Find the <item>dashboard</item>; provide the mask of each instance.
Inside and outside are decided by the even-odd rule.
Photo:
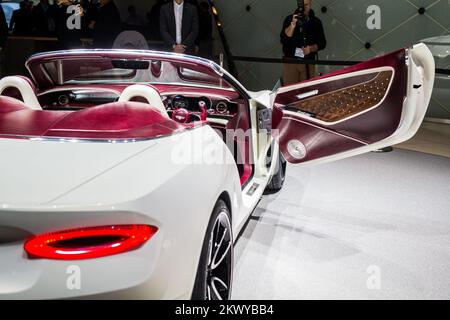
[[[74,89],[72,90],[62,90],[46,92],[38,96],[38,100],[45,110],[55,110],[74,111],[87,108],[118,101],[121,93],[111,90]],[[192,94],[188,95],[183,95],[163,94],[162,99],[167,111],[171,112],[172,110],[183,108],[191,112],[196,113],[202,112],[200,106],[204,106],[207,111],[208,116],[215,116],[221,118],[227,118],[232,117],[238,113],[238,104],[219,96],[215,97],[200,96]],[[137,99],[136,101],[141,101],[141,99]]]
[[[200,112],[200,106],[204,106],[206,108],[208,115],[226,116],[234,116],[237,112],[238,109],[237,104],[224,99],[212,99],[206,96],[196,97],[190,96],[177,95],[173,96],[163,96],[163,102],[167,110],[170,111],[181,108],[187,109],[188,111],[195,112]]]
[[[66,90],[50,92],[45,93],[39,96],[38,99],[43,108],[47,110],[64,110],[68,111],[73,110],[78,110],[94,106],[118,101],[120,95],[116,92],[112,91],[85,89],[81,89],[77,90]]]

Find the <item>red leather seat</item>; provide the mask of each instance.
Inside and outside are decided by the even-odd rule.
[[[0,96],[0,113],[6,113],[23,109],[27,109],[27,106],[21,101],[17,99],[5,96]]]

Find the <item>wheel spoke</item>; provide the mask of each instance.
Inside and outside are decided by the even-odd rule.
[[[224,260],[225,258],[228,254],[231,248],[231,241],[229,241],[224,253],[220,258],[218,262],[215,262],[216,259],[214,259],[212,264],[211,266],[211,270],[215,270]],[[219,251],[218,249],[217,252]]]
[[[207,289],[207,300],[211,301],[212,299],[211,292],[211,288],[208,284]]]
[[[212,264],[216,266],[211,268],[214,269],[219,264],[215,263],[215,262],[222,246],[224,240],[227,234],[228,229],[225,227],[221,238],[218,244],[216,243],[215,242],[214,249],[214,254],[212,260]]]
[[[228,287],[225,283],[224,281],[217,277],[212,277],[211,282],[211,286],[215,295],[217,298],[217,300],[222,300],[225,298],[219,293],[222,292],[226,293],[225,299],[228,299],[228,294],[229,292]],[[216,285],[216,283],[220,285],[222,288],[223,289],[219,289]]]
[[[220,293],[218,288],[216,286],[216,282],[217,282],[221,285],[225,287],[225,289],[226,291],[228,287],[218,278],[217,277],[213,277],[211,280],[211,284],[212,290],[215,296],[215,299],[213,300],[223,300],[223,298]]]
[[[210,235],[210,240],[208,244],[206,284],[205,298],[209,300],[219,300],[228,299],[231,293],[232,269],[232,252],[233,248],[231,226],[229,219],[226,212],[221,212],[216,219]]]
[[[228,287],[224,281],[217,277],[213,277],[212,280],[213,285],[216,281],[217,282],[222,285],[222,287],[226,290],[228,290]],[[215,288],[215,285],[214,286]]]
[[[210,266],[212,262],[212,258],[213,244],[213,239],[210,239],[208,247],[208,264],[206,265]]]

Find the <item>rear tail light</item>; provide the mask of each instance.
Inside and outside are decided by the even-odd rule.
[[[157,227],[145,225],[119,225],[115,226],[89,227],[45,234],[35,236],[27,240],[24,245],[24,249],[31,258],[41,258],[63,260],[76,260],[96,258],[126,252],[138,248],[151,238],[158,231]]]

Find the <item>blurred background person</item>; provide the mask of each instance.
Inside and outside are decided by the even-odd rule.
[[[197,10],[195,6],[182,0],[174,0],[161,7],[160,16],[160,28],[161,36],[168,50],[178,53],[194,54],[195,52],[196,42],[199,31],[199,22]]]
[[[119,11],[113,0],[99,0],[99,5],[98,12],[95,18],[91,23],[91,27],[93,28],[94,42],[94,48],[112,48],[113,43],[118,34],[122,31],[121,24],[121,19]]]
[[[160,32],[160,11],[165,2],[165,0],[157,0],[155,4],[151,8],[150,12],[148,12],[146,16],[147,20],[146,25],[146,30],[145,35],[151,40],[162,40]]]
[[[129,30],[135,30],[140,32],[144,30],[143,29],[145,24],[144,18],[136,12],[136,9],[134,5],[130,5],[128,8],[128,16],[125,21],[125,25],[128,31]]]
[[[34,33],[38,36],[54,36],[56,26],[55,21],[55,9],[53,5],[49,3],[49,0],[41,0],[37,5],[33,7],[32,14],[34,29]]]
[[[81,42],[80,40],[82,32],[82,20],[83,12],[82,7],[78,4],[76,0],[56,0],[55,16],[56,26],[56,33],[58,40],[58,45],[59,49],[75,49],[81,47]],[[72,11],[68,11],[69,6],[74,6],[77,8],[77,12]],[[75,25],[74,19],[79,19],[79,25]],[[77,17],[72,16],[76,15]]]
[[[82,30],[82,37],[89,38],[93,38],[94,36],[94,30],[95,22],[98,18],[97,19],[98,13],[98,0],[82,0],[81,5],[83,9]]]
[[[199,50],[199,54],[209,58],[212,54],[212,17],[209,3],[206,1],[202,1],[199,5],[199,33],[198,40]]]
[[[299,21],[299,10],[297,9],[294,13],[285,18],[280,36],[285,58],[294,58],[300,60],[316,60],[318,56],[318,52],[326,48],[326,40],[322,24],[319,18],[316,17],[311,7],[312,0],[305,0],[305,20],[303,26]],[[293,64],[283,64],[283,85],[287,85],[300,82],[306,80],[315,76],[315,65]],[[304,32],[306,37],[306,43],[304,40]]]
[[[19,9],[14,11],[11,18],[9,29],[14,35],[23,36],[32,34],[33,27],[32,20],[32,15],[29,4],[29,1],[21,1]]]

